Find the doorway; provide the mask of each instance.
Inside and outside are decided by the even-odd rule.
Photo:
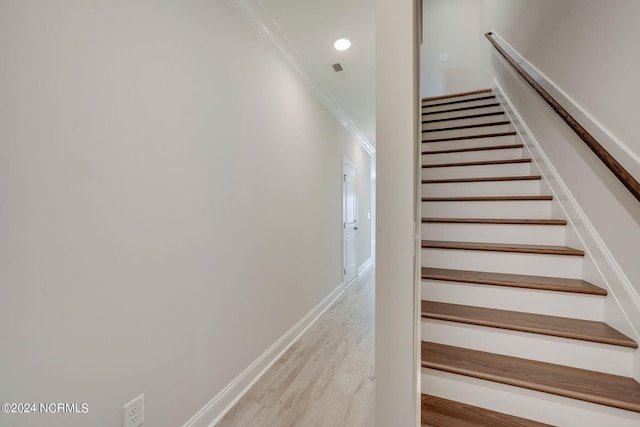
[[[357,253],[357,232],[358,228],[357,219],[357,170],[354,164],[346,159],[343,159],[343,275],[344,273],[343,282],[346,287],[357,275],[357,263],[356,259]]]

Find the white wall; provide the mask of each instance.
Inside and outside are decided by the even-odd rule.
[[[364,266],[373,261],[372,256],[371,240],[372,236],[372,225],[375,219],[373,215],[372,196],[372,181],[371,177],[372,157],[359,144],[352,143],[345,145],[344,152],[344,157],[354,163],[357,167],[357,188],[358,208],[357,213],[358,221],[356,262],[358,267]]]
[[[415,332],[414,291],[414,189],[417,182],[414,166],[416,152],[418,103],[417,38],[415,22],[415,5],[413,0],[377,0],[376,5],[376,98],[377,112],[376,211],[377,219],[376,242],[376,350],[375,369],[376,427],[416,425],[418,361],[413,349],[418,342]]]
[[[636,138],[635,116],[637,100],[640,96],[640,85],[634,83],[640,69],[640,51],[636,46],[640,31],[636,18],[640,15],[640,2],[633,0],[613,0],[607,2],[592,0],[423,0],[423,43],[421,47],[421,96],[432,96],[482,88],[491,85],[490,45],[482,34],[494,30],[560,88],[609,132],[615,141],[614,146],[608,148],[639,180],[640,139]],[[441,53],[447,53],[449,59],[445,61],[438,60]]]
[[[341,194],[342,155],[358,163],[359,175],[369,176],[368,156],[250,24],[226,1],[55,2],[32,0],[0,3],[0,284],[0,402],[87,402],[90,409],[87,415],[0,415],[2,426],[54,426],[121,425],[121,406],[140,393],[145,393],[146,426],[181,426],[342,281]],[[370,210],[368,179],[359,183],[361,214]],[[363,237],[358,254],[367,257],[369,241]]]
[[[640,96],[640,85],[636,82],[640,71],[640,51],[637,46],[640,35],[638,20],[640,13],[640,3],[636,0],[614,0],[608,1],[586,0],[483,0],[483,6],[485,25],[496,31],[529,61],[560,87],[581,106],[592,115],[638,158],[640,158],[640,140],[637,136],[637,100]]]
[[[573,115],[582,115],[593,120],[584,126],[594,128],[601,143],[620,161],[633,171],[640,166],[635,158],[640,152],[640,144],[635,127],[637,108],[635,99],[640,93],[637,76],[640,72],[640,54],[634,44],[640,37],[640,28],[637,24],[640,6],[637,1],[613,1],[609,2],[562,0],[484,0],[484,21],[550,80],[545,85],[555,92],[554,83],[573,103],[565,106]],[[570,244],[586,244],[609,285],[612,296],[623,307],[637,337],[640,321],[640,266],[638,262],[638,243],[640,239],[640,205],[573,132],[559,118],[495,53],[493,65],[496,78],[520,113],[586,218],[571,218],[583,235],[584,243],[574,239]],[[597,271],[585,270],[585,279],[602,281]],[[616,325],[616,317],[612,311],[606,319]],[[640,364],[637,364],[636,377],[640,378]],[[615,261],[610,262],[606,259],[608,252]],[[596,234],[587,235],[592,226]]]
[[[420,95],[424,97],[455,93],[491,87],[490,60],[490,52],[489,45],[484,36],[485,31],[482,20],[482,0],[423,0],[423,41],[420,52],[421,70]],[[440,61],[440,54],[448,54],[448,60]]]

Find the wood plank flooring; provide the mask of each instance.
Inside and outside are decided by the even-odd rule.
[[[433,138],[435,139],[429,138],[423,138],[421,143],[427,143],[447,141],[457,141],[475,139],[492,138],[496,137],[509,136],[513,136],[517,133],[508,131],[506,132],[501,132],[482,134],[463,136],[447,137]]]
[[[421,122],[425,124],[430,123],[436,123],[457,120],[473,119],[478,118],[487,117],[505,115],[504,111],[499,111],[495,112],[485,113],[450,117],[440,119],[428,120],[424,120]]]
[[[427,279],[467,283],[474,283],[488,285],[515,287],[553,291],[580,293],[605,296],[607,295],[607,291],[588,282],[578,279],[567,279],[547,277],[485,272],[445,269],[422,267],[421,275],[423,279]]]
[[[550,225],[565,226],[568,222],[565,220],[543,219],[521,219],[517,218],[511,219],[487,218],[422,218],[422,223],[445,223],[468,224],[504,224],[531,225]]]
[[[494,202],[511,201],[549,201],[553,199],[554,196],[544,195],[542,196],[491,196],[469,197],[423,197],[421,201],[430,202],[451,202],[456,201],[473,202],[496,201]]]
[[[529,158],[525,158],[521,159],[494,160],[481,161],[459,162],[453,163],[431,164],[423,164],[422,167],[423,169],[430,168],[451,167],[468,166],[477,166],[490,165],[507,164],[530,163],[533,161]]]
[[[458,97],[460,96],[464,96],[480,94],[488,93],[492,92],[492,88],[485,88],[471,91],[461,92],[451,94],[428,97],[421,98],[422,103],[426,102]]]
[[[448,183],[464,183],[487,182],[512,181],[527,181],[536,180],[541,181],[541,175],[526,175],[524,176],[508,176],[492,177],[470,178],[442,179],[424,179],[420,182],[423,184]]]
[[[595,342],[632,348],[639,347],[636,342],[605,323],[601,322],[519,312],[437,302],[422,300],[422,317],[427,318],[518,331]]]
[[[370,268],[347,288],[344,293],[284,354],[226,415],[217,426],[222,427],[295,427],[309,426],[320,427],[331,426],[374,427],[374,269]]]
[[[422,367],[430,368],[529,389],[633,411],[640,412],[640,385],[630,378],[570,367],[450,346],[422,341]]]
[[[423,112],[422,115],[423,117],[428,115],[431,114],[446,113],[478,109],[483,108],[494,107],[498,107],[501,105],[498,103],[492,103],[490,104],[467,107],[455,108],[443,110],[440,110],[432,112]]]
[[[444,241],[422,240],[422,248],[446,249],[457,250],[472,250],[479,251],[502,252],[527,253],[555,255],[572,256],[584,256],[584,251],[564,246],[542,245],[509,244],[493,243],[452,242]]]
[[[499,150],[516,149],[523,148],[525,144],[511,144],[507,145],[493,145],[478,147],[461,148],[451,149],[446,149],[427,151],[423,151],[420,153],[424,155],[433,154],[461,153],[469,152],[488,151]],[[497,113],[500,114],[505,114],[503,113]]]
[[[533,421],[520,418],[474,406],[433,396],[422,394],[421,399],[421,426],[424,427],[538,427],[551,427],[551,426]]]
[[[467,98],[460,100],[450,100],[441,102],[422,105],[423,108],[429,108],[439,106],[444,106],[469,102],[484,101],[491,100],[495,99],[495,95],[487,95],[485,96],[480,96],[471,98]]]

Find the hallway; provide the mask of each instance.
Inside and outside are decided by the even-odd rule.
[[[335,426],[368,427],[374,425],[374,308],[375,266],[366,271],[351,284],[339,298],[282,356],[219,423],[220,427],[245,426],[271,426],[275,427],[294,426]]]

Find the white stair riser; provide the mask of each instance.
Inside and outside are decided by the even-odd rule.
[[[437,112],[423,111],[423,113],[429,113],[427,114],[423,114],[421,120],[436,120],[444,118],[459,117],[464,115],[479,114],[502,111],[501,106],[489,106],[485,107],[475,108],[469,109],[465,109],[457,111],[441,112]],[[452,107],[449,109],[461,108],[463,107]]]
[[[464,95],[454,96],[455,97],[442,98],[433,100],[421,101],[423,106],[427,106],[435,104],[439,104],[448,102],[457,101],[467,100],[472,99],[476,99],[478,98],[492,95],[492,92],[485,92],[479,93]]]
[[[435,217],[468,218],[468,217],[481,218],[516,218],[549,219],[551,210],[551,201],[480,201],[468,202],[464,201],[442,202],[422,202],[421,211],[424,216]]]
[[[485,123],[489,121],[502,121],[507,120],[505,114],[494,114],[496,115],[486,116],[480,115],[479,117],[463,118],[468,115],[462,116],[459,118],[441,121],[432,121],[427,123],[423,123],[422,128],[423,130],[440,128],[444,127],[448,127],[461,126]],[[474,113],[469,114],[469,116],[478,115]],[[434,120],[439,120],[437,119],[431,119]]]
[[[423,239],[434,240],[440,240],[476,242],[508,243],[542,245],[565,245],[565,226],[544,225],[496,224],[443,223],[421,223],[421,235]]]
[[[472,99],[467,101],[456,103],[451,103],[443,104],[444,101],[439,103],[440,105],[430,106],[432,105],[422,106],[422,113],[428,113],[457,108],[464,108],[485,105],[497,102],[493,99],[486,99],[474,100]]]
[[[439,343],[626,376],[633,376],[634,350],[629,348],[433,319],[421,319],[422,339]],[[628,427],[640,425],[640,414],[501,384],[423,368],[422,392],[558,426],[598,426]],[[604,318],[604,298],[599,296],[431,280],[422,280],[422,298],[433,301],[600,321]],[[570,278],[580,278],[582,274],[582,257],[571,256],[435,249],[421,249],[421,266]],[[421,223],[422,239],[447,241],[555,245],[564,245],[566,226],[476,224]],[[422,202],[422,213],[424,217],[483,218],[513,218],[548,219],[551,211],[551,201],[510,201],[506,202]],[[499,110],[499,106],[423,115],[423,120],[447,120],[422,124],[422,130],[436,130],[422,133],[423,141],[507,132],[512,130],[511,125],[498,125],[449,130],[439,129],[504,121],[504,114],[466,119],[461,117]],[[422,197],[456,197],[540,195],[541,184],[538,180],[421,184]],[[421,179],[446,179],[528,175],[531,171],[531,163],[433,168],[422,168]],[[518,159],[530,156],[524,149],[507,149],[421,155],[422,164],[438,164],[494,160]],[[515,136],[429,142],[421,144],[422,151],[449,150],[511,144],[518,140]],[[488,104],[494,100],[473,101],[423,108],[424,113]],[[422,106],[450,101],[446,99],[427,102]]]
[[[535,275],[552,277],[571,278],[577,279],[581,277],[582,257],[574,256],[502,252],[465,250],[439,249],[430,249],[422,248],[421,255],[422,266],[439,268],[506,273],[513,274]]]
[[[465,166],[442,167],[430,168],[422,168],[421,174],[423,179],[446,179],[469,178],[491,177],[504,176],[523,176],[531,174],[531,163],[514,163],[491,165]]]
[[[523,159],[523,148],[517,147],[512,148],[476,151],[469,151],[453,153],[427,154],[422,154],[421,159],[423,165],[454,163],[463,162],[486,161],[498,160]]]
[[[475,306],[513,311],[520,311],[530,313],[597,321],[604,321],[604,296],[539,290],[502,286],[476,284],[423,279],[421,285],[422,299],[438,302]]]
[[[637,427],[640,423],[640,414],[633,412],[526,389],[430,369],[422,368],[421,383],[422,392],[443,398],[453,400],[528,419],[535,420],[552,425],[566,427]]]
[[[615,375],[632,376],[633,356],[633,351],[628,348],[584,341],[502,329],[431,319],[422,319],[422,340],[448,345],[538,361],[563,365],[583,369],[593,370]]]
[[[445,141],[426,143],[421,143],[421,151],[431,151],[449,149],[457,149],[481,147],[493,145],[507,145],[516,143],[516,135],[507,135],[509,136],[488,137],[456,140],[452,141]]]
[[[504,196],[519,196],[523,195],[530,196],[540,195],[540,180],[526,180],[524,181],[507,181],[473,182],[440,183],[424,184],[421,185],[421,193],[423,197],[441,197]]]
[[[505,125],[494,125],[461,129],[452,130],[432,131],[422,133],[422,141],[446,138],[454,138],[478,135],[492,134],[513,131],[509,124]]]

